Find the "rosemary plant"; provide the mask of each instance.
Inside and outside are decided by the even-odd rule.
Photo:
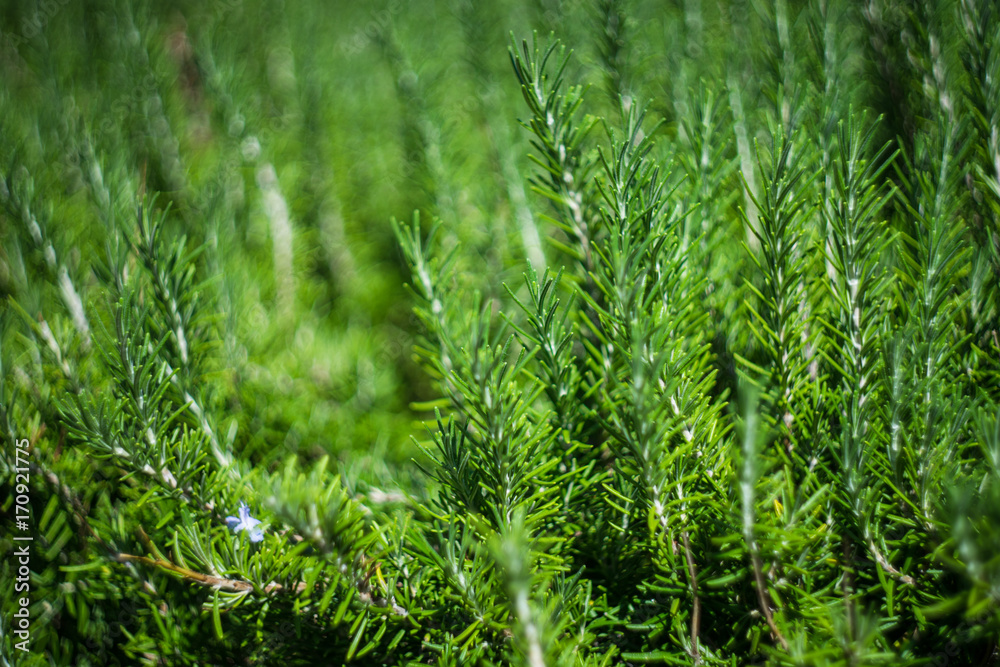
[[[14,0],[1,7],[0,98],[0,498],[5,529],[0,535],[0,665],[358,664],[363,665],[1000,665],[1000,15],[990,0],[952,2],[537,0],[349,3],[41,2]]]

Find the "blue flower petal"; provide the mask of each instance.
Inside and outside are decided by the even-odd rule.
[[[240,516],[236,517],[232,516],[226,517],[226,522],[230,529],[237,533],[245,530],[250,533],[250,540],[255,543],[263,540],[263,529],[259,528],[261,521],[251,516],[249,507],[245,502],[241,501],[238,512]]]

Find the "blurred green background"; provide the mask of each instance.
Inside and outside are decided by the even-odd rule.
[[[157,206],[171,205],[168,232],[210,247],[199,260],[221,322],[223,361],[202,370],[236,420],[236,447],[268,461],[293,452],[315,455],[328,451],[347,461],[397,462],[409,458],[410,403],[428,397],[427,384],[410,358],[415,324],[404,289],[405,270],[388,222],[392,217],[409,218],[415,209],[461,221],[469,250],[495,268],[513,248],[510,167],[526,164],[525,141],[516,126],[517,91],[506,54],[507,29],[524,32],[542,20],[542,7],[463,3],[280,3],[227,0],[206,3],[6,2],[2,5],[3,49],[0,55],[3,159],[12,170],[29,170],[45,237],[85,299],[100,299],[91,266],[103,253],[107,235],[98,210],[101,200],[94,173],[112,197],[158,192]],[[47,271],[43,245],[36,248],[11,215],[0,217],[0,289],[33,313],[44,309]],[[506,138],[503,156],[495,149],[496,135]],[[483,282],[500,287],[493,272]]]
[[[44,241],[37,244],[9,211],[0,218],[0,296],[13,296],[33,317],[46,309],[46,277],[64,267],[85,301],[103,298],[92,270],[108,238],[101,202],[158,192],[157,207],[170,205],[168,234],[188,236],[190,247],[208,244],[199,258],[200,278],[211,280],[209,309],[219,313],[219,353],[202,371],[216,401],[236,422],[215,427],[254,460],[273,461],[292,451],[312,456],[328,451],[349,465],[406,461],[415,452],[408,443],[414,417],[410,404],[435,397],[410,355],[416,324],[403,286],[408,276],[388,221],[422,211],[424,223],[439,216],[461,243],[461,254],[486,294],[497,294],[503,281],[518,283],[526,256],[538,263],[544,202],[530,192],[528,134],[517,124],[523,105],[507,52],[511,32],[521,38],[552,33],[577,48],[568,79],[606,88],[602,38],[624,50],[625,42],[604,34],[596,4],[576,1],[493,2],[260,2],[221,0],[213,2],[3,2],[0,103],[3,167],[12,179],[30,178]],[[696,85],[697,77],[723,71],[725,49],[704,58],[698,40],[726,41],[731,8],[706,4],[665,2],[636,4],[630,17],[628,45],[632,88],[653,99],[668,120],[676,114],[677,92]],[[591,94],[591,111],[613,112],[612,95]],[[46,263],[47,244],[56,251],[56,265]]]

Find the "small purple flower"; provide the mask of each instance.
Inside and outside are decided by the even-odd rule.
[[[232,516],[226,517],[226,522],[230,528],[237,532],[244,530],[250,531],[250,540],[255,543],[263,540],[263,531],[259,526],[261,521],[251,516],[249,507],[245,502],[241,501],[239,508],[239,517]]]

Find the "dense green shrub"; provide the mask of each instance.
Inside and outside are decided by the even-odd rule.
[[[0,648],[2,664],[554,664],[995,665],[1000,661],[1000,18],[992,1],[590,1],[362,3],[31,3],[4,4],[0,100],[0,392],[3,603]],[[30,650],[19,650],[19,598],[28,596]],[[25,543],[31,575],[18,577]]]

